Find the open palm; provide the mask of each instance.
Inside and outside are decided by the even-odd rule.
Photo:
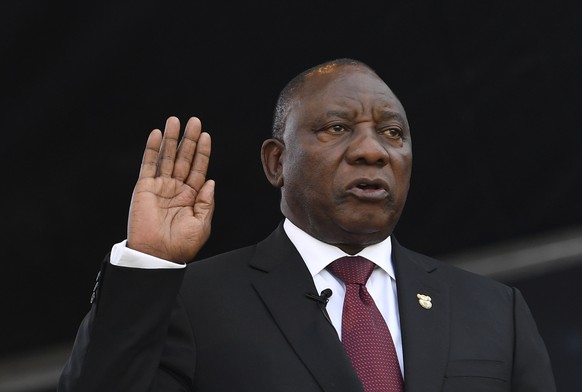
[[[157,129],[150,133],[144,153],[139,177],[133,193],[128,222],[128,247],[172,262],[183,263],[191,261],[209,237],[214,206],[214,181],[206,179],[211,147],[210,134],[201,131],[201,123],[197,117],[190,118],[180,141],[180,122],[175,116],[167,119],[164,133]]]

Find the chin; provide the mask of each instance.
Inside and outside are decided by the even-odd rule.
[[[343,218],[340,224],[345,231],[353,236],[361,236],[361,239],[366,242],[369,240],[373,242],[379,242],[391,235],[397,223],[400,216],[400,211],[388,210],[390,211],[377,211],[370,212],[366,211],[361,213],[348,215]]]
[[[381,219],[377,217],[371,218],[363,217],[363,219],[352,219],[341,226],[348,235],[357,236],[362,236],[365,238],[370,237],[377,237],[383,239],[390,235],[395,225],[391,220]]]

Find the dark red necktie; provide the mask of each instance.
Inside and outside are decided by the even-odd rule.
[[[404,388],[402,376],[394,344],[387,326],[365,285],[374,268],[374,263],[362,257],[355,256],[353,257],[343,257],[332,262],[327,268],[330,272],[343,281],[346,286],[346,293],[343,306],[342,327],[342,342],[363,385],[366,392],[403,392]]]

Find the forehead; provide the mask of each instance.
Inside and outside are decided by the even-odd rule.
[[[351,66],[329,67],[314,71],[306,77],[302,86],[297,92],[291,112],[300,115],[322,113],[327,111],[346,110],[358,114],[381,114],[386,111],[399,115],[405,119],[404,109],[398,99],[382,79],[369,69],[363,67],[350,65]]]

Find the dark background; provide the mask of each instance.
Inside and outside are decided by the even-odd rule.
[[[580,225],[582,221],[581,185],[582,53],[580,49],[582,1],[456,1],[353,2],[288,0],[265,2],[124,1],[112,2],[38,1],[5,2],[0,9],[2,120],[2,246],[0,354],[3,358],[31,348],[72,341],[81,318],[89,309],[89,296],[101,261],[113,243],[125,238],[127,210],[148,132],[174,114],[184,122],[195,114],[214,138],[210,177],[217,181],[216,209],[212,236],[200,257],[256,242],[271,231],[280,220],[278,194],[263,177],[259,154],[261,141],[270,134],[272,112],[278,92],[291,77],[315,64],[338,57],[352,57],[370,64],[387,82],[405,105],[412,130],[415,161],[409,201],[396,232],[402,244],[419,251],[438,256]],[[565,347],[555,321],[565,322],[572,331],[582,326],[574,286],[582,277],[580,267],[565,272],[512,283],[524,291],[546,340],[555,362],[566,367],[555,370],[561,390],[570,390],[575,376],[566,370],[581,368],[582,337]]]

